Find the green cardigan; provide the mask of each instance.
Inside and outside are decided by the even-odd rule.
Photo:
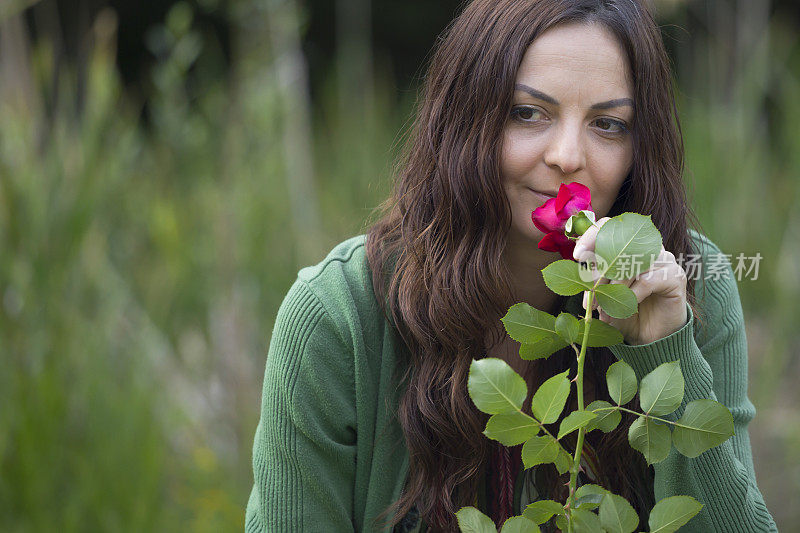
[[[400,495],[408,473],[408,453],[399,424],[392,413],[402,392],[398,386],[397,367],[402,345],[376,303],[365,253],[365,238],[362,234],[338,245],[318,265],[302,269],[278,311],[266,361],[260,421],[256,431],[253,450],[254,483],[246,511],[246,531],[297,531],[308,532],[381,531],[371,522]],[[655,465],[654,489],[656,500],[676,494],[691,495],[706,505],[681,531],[747,533],[777,530],[756,484],[747,425],[756,412],[747,395],[747,348],[741,304],[731,266],[718,280],[698,278],[696,294],[706,314],[703,329],[696,324],[690,308],[688,323],[675,333],[646,345],[632,346],[621,343],[610,348],[615,355],[630,364],[640,378],[663,362],[679,359],[686,382],[684,403],[703,397],[723,402],[734,415],[735,437],[691,460],[673,450],[667,459]],[[706,257],[721,252],[710,240],[691,232]],[[582,315],[580,295],[567,299],[566,310]]]

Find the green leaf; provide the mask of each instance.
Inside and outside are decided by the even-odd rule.
[[[523,516],[515,516],[507,519],[502,526],[501,533],[541,533],[538,525],[529,519]]]
[[[587,427],[587,431],[595,429],[599,429],[605,433],[611,432],[618,426],[621,421],[621,413],[616,407],[605,401],[601,400],[596,400],[587,406],[586,411],[596,411],[597,417]],[[607,410],[597,411],[596,410],[601,408],[612,408]]]
[[[634,397],[637,391],[637,381],[635,373],[632,367],[623,361],[617,361],[610,366],[606,373],[606,377],[609,394],[614,401],[619,405],[624,405],[631,401]]]
[[[587,509],[573,509],[571,514],[573,522],[573,531],[576,533],[603,533],[603,531],[600,520],[597,514]]]
[[[685,524],[702,509],[703,505],[693,498],[689,496],[672,496],[661,500],[654,506],[650,513],[649,518],[650,533],[672,533],[676,531]]]
[[[521,343],[520,355],[523,359],[532,360],[546,357],[568,345],[556,332],[555,327],[556,317],[537,309],[525,303],[519,303],[512,306],[502,319],[505,329],[511,338]]]
[[[579,273],[579,266],[577,262],[565,259],[561,259],[552,263],[542,270],[545,283],[551,290],[557,294],[564,296],[569,296],[577,294],[582,291],[591,289],[592,284],[582,279]]]
[[[522,515],[537,524],[542,524],[548,521],[554,515],[564,514],[564,509],[561,503],[551,500],[539,500],[528,505]]]
[[[501,319],[508,334],[511,338],[521,343],[532,343],[543,338],[552,337],[557,335],[555,331],[555,317],[526,303],[517,303],[509,308],[505,316]]]
[[[675,426],[673,433],[673,441],[676,448],[684,456],[695,458],[705,451],[721,444],[734,434],[733,418],[731,412],[721,403],[708,399],[700,399],[688,403],[682,417],[676,422],[687,427]]]
[[[564,531],[568,531],[568,526],[567,522],[566,515],[557,515],[556,518],[556,525],[559,531],[564,532]]]
[[[559,474],[563,474],[569,470],[573,463],[573,457],[568,453],[559,445],[558,455],[554,461],[554,463]]]
[[[537,422],[529,416],[519,411],[511,413],[494,415],[489,419],[483,432],[486,437],[498,441],[505,446],[514,446],[522,443],[539,433],[540,428]]]
[[[491,518],[484,514],[474,507],[462,507],[456,514],[457,519],[460,531],[464,533],[497,533],[497,530]]]
[[[468,393],[478,409],[488,414],[500,414],[514,412],[520,410],[527,395],[527,387],[523,378],[516,373],[508,364],[498,358],[486,358],[479,360],[473,360],[470,367],[468,382]]]
[[[627,279],[635,277],[640,273],[647,271],[661,251],[662,241],[661,234],[651,221],[651,216],[645,216],[637,213],[627,212],[610,219],[600,228],[596,237],[595,248],[595,254],[599,256],[598,260],[600,273],[603,277],[616,280]],[[630,268],[635,263],[637,269]]]
[[[664,415],[674,412],[680,405],[684,395],[685,382],[678,361],[661,364],[641,380],[640,391],[640,406],[645,413],[655,415]]]
[[[614,327],[598,319],[594,319],[590,321],[589,333],[589,337],[587,341],[587,347],[599,347],[610,346],[623,342],[623,336],[621,332]],[[579,344],[583,344],[583,338],[585,327],[585,320],[579,320],[579,333],[577,341]]]
[[[555,329],[560,338],[569,344],[576,342],[580,330],[579,321],[572,315],[562,311],[555,320]]]
[[[604,497],[600,505],[599,516],[602,527],[609,533],[632,533],[636,528],[639,523],[639,517],[631,505],[625,498],[608,492]]]
[[[579,486],[575,493],[575,507],[577,508],[596,509],[600,504],[604,496],[608,491],[604,488],[595,484],[586,484]]]
[[[535,418],[545,425],[556,421],[563,410],[570,391],[570,382],[567,377],[568,370],[547,379],[534,394],[532,401],[532,410]]]
[[[557,438],[559,440],[564,436],[582,427],[584,427],[597,416],[596,414],[585,410],[578,410],[572,412],[563,419],[560,426]]]
[[[520,348],[520,358],[527,360],[534,360],[547,357],[558,350],[567,346],[567,343],[556,334],[554,332],[552,337],[541,338],[535,342],[522,344]]]
[[[522,457],[523,463],[526,469],[536,465],[554,462],[558,454],[559,448],[558,442],[553,438],[549,436],[543,436],[539,437],[534,437],[525,442],[522,449]]]
[[[614,284],[609,283],[599,285],[595,290],[596,297],[600,306],[607,314],[615,318],[627,318],[633,315],[638,309],[638,304],[636,295],[630,288],[622,284]]]
[[[631,447],[641,452],[649,465],[663,460],[668,456],[671,446],[671,433],[667,426],[658,424],[652,419],[641,415],[631,425],[629,429],[628,438]]]

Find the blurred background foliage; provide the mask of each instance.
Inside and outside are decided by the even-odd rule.
[[[372,209],[389,193],[391,166],[410,120],[417,90],[435,38],[460,8],[460,2],[407,0],[168,0],[144,3],[126,0],[3,0],[0,8],[0,531],[241,531],[251,482],[251,442],[259,414],[263,365],[275,314],[298,269],[321,259],[334,244],[364,230]],[[759,484],[782,531],[800,529],[800,447],[798,302],[800,298],[800,46],[800,10],[792,0],[661,0],[653,4],[674,64],[687,156],[687,184],[707,234],[728,253],[762,254],[758,278],[740,281],[750,344],[751,397],[759,412],[750,429]]]

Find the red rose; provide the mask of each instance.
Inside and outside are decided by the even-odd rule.
[[[589,188],[577,182],[561,185],[557,196],[548,200],[532,212],[532,221],[539,230],[545,233],[544,237],[538,244],[539,249],[555,252],[559,252],[564,259],[573,259],[572,253],[575,245],[573,240],[569,239],[565,234],[566,221],[573,215],[582,210],[594,211],[591,205],[591,194]]]

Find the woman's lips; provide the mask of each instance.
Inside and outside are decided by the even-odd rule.
[[[555,197],[555,195],[552,195],[545,193],[540,192],[530,188],[527,188],[542,200],[540,201],[543,203],[550,199]]]

